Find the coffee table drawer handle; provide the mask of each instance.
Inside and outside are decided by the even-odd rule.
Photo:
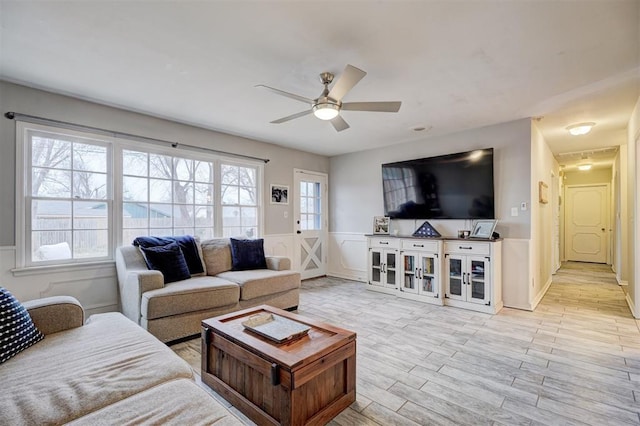
[[[280,384],[279,375],[279,367],[276,363],[272,363],[274,364],[271,364],[271,385],[276,386]]]

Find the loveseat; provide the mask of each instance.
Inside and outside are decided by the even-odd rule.
[[[190,425],[195,424],[238,425],[243,424],[218,402],[193,381],[193,372],[189,365],[164,344],[119,313],[95,314],[84,325],[84,311],[75,298],[60,296],[27,302],[23,304],[44,338],[0,364],[0,425],[44,425],[70,423],[75,425],[136,424],[159,424]]]
[[[297,308],[299,301],[300,273],[290,270],[291,262],[287,257],[264,256],[264,266],[257,269],[233,270],[231,239],[223,238],[195,241],[202,264],[202,273],[192,274],[190,278],[166,283],[163,273],[157,270],[150,270],[140,248],[132,245],[120,247],[115,251],[122,313],[164,342],[171,341],[200,333],[202,320],[226,313],[263,304],[267,304],[278,308],[292,310]]]

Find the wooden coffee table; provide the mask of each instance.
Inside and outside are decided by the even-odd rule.
[[[356,333],[265,305],[263,305],[202,321],[202,380],[252,420],[260,425],[323,425],[355,401],[356,349]],[[294,341],[279,344],[245,329],[241,323],[249,317],[261,313],[272,313],[312,327],[307,335]]]

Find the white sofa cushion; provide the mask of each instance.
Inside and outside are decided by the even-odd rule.
[[[91,316],[86,325],[49,335],[41,342],[29,348],[1,365],[2,387],[0,394],[0,411],[4,419],[10,419],[13,424],[58,424],[70,421],[172,379],[194,377],[190,366],[154,337],[119,313],[108,313]]]
[[[143,424],[168,426],[173,425],[179,426],[190,425],[214,425],[218,426],[235,425],[243,425],[240,421],[202,389],[189,380],[185,379],[179,379],[162,384],[113,404],[74,421],[68,424],[75,426],[85,425],[91,426],[130,425],[139,425]]]
[[[283,292],[299,288],[300,286],[300,277],[299,273],[290,270],[282,271],[275,271],[267,269],[256,269],[258,270],[235,271],[231,271],[220,273],[217,276],[226,280],[236,283],[240,286],[240,300],[243,301],[270,295],[274,295]]]
[[[167,284],[163,288],[149,291],[143,293],[141,309],[142,317],[148,319],[153,319],[210,309],[225,306],[234,305],[238,302],[240,293],[238,285],[232,282],[217,277],[203,276]]]

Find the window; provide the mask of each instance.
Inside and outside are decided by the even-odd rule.
[[[130,244],[137,236],[156,235],[193,235],[203,238],[240,236],[259,237],[261,230],[262,207],[261,203],[263,165],[257,163],[232,161],[210,154],[177,149],[40,125],[17,122],[18,164],[24,164],[24,175],[17,176],[17,220],[19,255],[17,267],[44,266],[71,263],[112,260],[115,245]]]
[[[137,236],[148,235],[194,235],[204,239],[214,237],[213,181],[214,163],[209,161],[199,161],[187,158],[127,150],[122,150],[123,175],[122,180],[122,207],[123,243],[132,242]]]
[[[321,187],[319,182],[314,182],[300,181],[300,228],[303,230],[318,230],[322,229],[321,222]]]
[[[258,185],[257,181],[258,171],[257,167],[251,167],[229,164],[221,164],[221,195],[223,236],[227,237],[236,236],[245,236],[250,238],[258,236]]]
[[[111,256],[112,239],[109,231],[112,225],[110,181],[111,151],[109,145],[100,140],[37,130],[30,130],[26,132],[28,169],[25,200],[26,222],[31,231],[26,243],[27,250],[27,264],[65,263],[78,259],[105,259]]]

